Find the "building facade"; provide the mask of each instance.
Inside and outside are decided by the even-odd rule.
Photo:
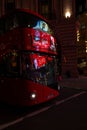
[[[76,0],[76,10],[77,8],[76,13],[76,17],[77,19],[76,24],[77,38],[77,56],[78,70],[79,74],[83,75],[87,75],[87,0]]]
[[[87,75],[87,12],[86,12],[82,13],[82,14],[78,16],[77,23],[77,55],[78,53],[77,57],[78,55],[77,59],[78,65],[78,70],[79,74],[86,75]]]
[[[42,15],[48,19],[52,24],[54,28],[56,33],[56,37],[57,37],[61,47],[61,60],[62,76],[69,77],[78,77],[78,73],[77,58],[77,42],[76,25],[76,0],[1,0],[0,3],[0,15],[2,15],[11,10],[15,8],[27,8],[36,12]]]

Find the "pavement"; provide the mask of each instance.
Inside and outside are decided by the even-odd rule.
[[[76,78],[62,78],[62,79],[59,83],[61,87],[65,87],[74,88],[78,89],[87,90],[87,76],[79,76]]]

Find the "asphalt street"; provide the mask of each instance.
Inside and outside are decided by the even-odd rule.
[[[30,130],[28,129],[35,130],[49,130],[47,129],[54,130],[66,130],[64,129],[72,130],[76,130],[83,129],[81,130],[87,129],[87,102],[86,104],[87,98],[87,93],[85,90],[77,89],[62,87],[60,91],[60,96],[53,100],[49,102],[45,103],[41,105],[30,108],[15,108],[11,106],[3,104],[2,105],[0,108],[0,130]]]

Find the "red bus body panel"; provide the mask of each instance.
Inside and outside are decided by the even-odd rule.
[[[15,78],[17,79],[11,78],[13,79],[7,78],[2,78],[1,80],[0,78],[1,83],[0,81],[0,101],[6,102],[13,105],[24,106],[29,106],[45,102],[54,98],[55,96],[56,98],[59,94],[58,91],[52,89],[46,86],[41,85],[30,81],[28,80],[21,79]],[[35,99],[31,99],[30,97],[31,93],[34,93],[32,92],[36,93],[36,97]]]

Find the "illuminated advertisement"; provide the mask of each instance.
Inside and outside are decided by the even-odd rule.
[[[46,62],[46,57],[45,56],[41,56],[37,54],[31,54],[32,61],[35,67],[35,69],[41,68],[41,67],[45,66]]]
[[[32,30],[33,45],[33,46],[36,50],[40,50],[41,52],[41,50],[48,51],[52,51],[56,52],[56,48],[55,45],[56,47],[56,42],[54,38],[51,34],[50,28],[48,26],[44,21],[38,21],[37,24]]]

